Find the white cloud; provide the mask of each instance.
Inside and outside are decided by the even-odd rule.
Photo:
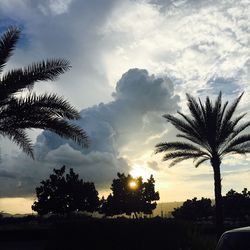
[[[243,66],[248,62],[250,54],[249,44],[250,38],[250,33],[248,28],[250,7],[243,1],[224,1],[181,1],[179,5],[172,1],[157,1],[158,4],[145,3],[144,1],[134,2],[126,1],[115,10],[110,17],[104,32],[104,37],[109,40],[110,45],[110,49],[104,54],[104,58],[108,66],[107,71],[110,80],[114,82],[122,71],[128,67],[137,67],[146,68],[157,73],[165,73],[176,83],[183,83],[178,85],[176,90],[182,93],[187,90],[195,95],[198,90],[203,90],[203,94],[207,94],[212,88],[208,82],[213,77],[231,79],[227,82],[217,82],[217,90],[237,86],[239,90],[247,86],[243,83],[249,81],[249,77],[241,71]],[[114,65],[115,70],[111,69]]]
[[[101,101],[105,102],[111,99],[110,95],[112,90],[108,83],[100,54],[102,49],[105,47],[98,32],[99,28],[105,23],[107,16],[113,7],[113,0],[107,0],[104,5],[102,1],[44,1],[27,1],[22,2],[22,7],[19,8],[19,1],[16,1],[7,8],[0,4],[0,15],[2,20],[8,20],[4,26],[7,26],[12,23],[22,27],[22,34],[26,36],[23,41],[20,41],[18,48],[8,64],[9,68],[24,66],[35,61],[39,61],[48,58],[67,58],[71,63],[72,69],[61,77],[58,82],[46,84],[42,83],[35,85],[35,90],[39,92],[55,92],[68,98],[76,107],[81,108],[98,103]],[[47,12],[51,13],[51,3],[55,4],[54,10],[59,3],[65,6],[65,12],[67,7],[67,12],[59,15],[50,15],[45,16],[41,11],[39,6],[43,5]],[[27,46],[21,46],[24,41]]]
[[[39,4],[38,7],[42,12],[42,13],[46,15],[50,14],[47,12],[49,12],[53,15],[60,15],[65,13],[68,12],[70,5],[72,1],[73,0],[46,0],[48,1],[43,1],[43,3]]]
[[[72,103],[83,110],[81,124],[89,133],[92,142],[91,147],[82,154],[76,146],[46,133],[41,134],[37,140],[36,149],[41,159],[49,158],[46,164],[42,162],[32,163],[25,158],[22,160],[9,157],[6,166],[9,172],[0,172],[7,177],[15,173],[21,178],[7,178],[15,186],[20,181],[19,193],[24,194],[32,191],[23,189],[28,180],[23,179],[25,175],[29,177],[38,176],[36,184],[39,178],[44,178],[53,167],[60,167],[50,164],[49,160],[56,164],[60,158],[70,164],[66,155],[75,159],[73,163],[77,166],[86,158],[86,163],[93,164],[93,171],[101,167],[101,161],[111,162],[108,174],[115,170],[114,166],[122,166],[127,170],[134,164],[141,164],[143,168],[148,169],[153,166],[156,161],[160,170],[155,172],[158,186],[162,188],[164,200],[189,198],[199,190],[205,194],[213,193],[213,181],[205,182],[185,183],[185,193],[178,189],[184,185],[183,177],[190,176],[191,170],[198,175],[210,174],[210,169],[205,166],[198,170],[193,168],[192,161],[171,169],[167,169],[167,163],[160,163],[160,156],[152,156],[153,146],[163,140],[172,140],[175,136],[175,130],[165,125],[162,114],[177,109],[177,99],[173,99],[174,93],[179,93],[181,106],[185,112],[185,92],[201,96],[209,95],[214,96],[222,89],[225,94],[222,98],[230,100],[236,97],[239,91],[246,90],[238,111],[249,111],[250,51],[250,0],[217,1],[213,0],[201,1],[191,0],[181,1],[146,0],[136,1],[129,0],[119,1],[83,1],[47,1],[39,2],[28,0],[20,1],[16,0],[10,1],[0,0],[0,15],[5,25],[12,22],[21,24],[26,38],[26,46],[20,45],[8,67],[18,66],[49,57],[63,57],[71,60],[73,68],[55,83],[39,84],[35,89],[39,92],[52,91],[64,96]],[[116,83],[124,72],[131,68],[143,68],[157,75],[153,77],[144,71],[125,74],[115,90]],[[25,163],[27,170],[17,170],[16,162]],[[30,170],[34,164],[39,165],[40,174]],[[232,165],[228,168],[237,168],[229,158],[225,165]],[[144,84],[136,77],[142,77]],[[94,159],[99,163],[94,164]],[[234,181],[235,185],[241,184]],[[134,86],[135,81],[139,82]]]
[[[63,139],[56,135],[49,132],[44,132],[39,135],[35,147],[35,153],[37,161],[34,162],[22,154],[11,159],[7,158],[3,160],[0,166],[9,170],[9,173],[2,172],[3,176],[16,176],[10,180],[12,185],[16,186],[16,189],[6,190],[9,181],[5,179],[6,186],[2,189],[3,195],[13,196],[18,194],[31,195],[33,190],[40,180],[47,177],[53,168],[58,168],[64,165],[74,168],[84,180],[94,181],[99,188],[103,189],[107,189],[117,172],[129,172],[134,159],[147,151],[152,153],[154,149],[154,141],[153,139],[145,144],[146,139],[158,133],[162,133],[166,128],[164,123],[160,118],[163,112],[172,112],[178,108],[177,104],[179,100],[178,96],[173,94],[173,85],[169,79],[159,78],[150,74],[145,70],[135,69],[131,69],[123,75],[117,84],[113,96],[114,100],[108,103],[95,106],[85,109],[81,111],[81,119],[76,123],[85,129],[91,141],[89,149],[81,149],[72,142]],[[152,168],[156,169],[157,163],[152,162],[148,163]],[[31,168],[36,168],[36,173],[30,170]],[[148,158],[143,160],[147,162]]]

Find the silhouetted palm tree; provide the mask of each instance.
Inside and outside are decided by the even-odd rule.
[[[88,142],[86,133],[79,127],[69,122],[69,120],[73,120],[81,118],[78,111],[74,108],[65,100],[55,94],[48,94],[38,95],[30,92],[24,97],[16,95],[27,89],[31,89],[35,82],[41,81],[54,80],[61,74],[68,70],[70,66],[68,61],[61,59],[55,59],[34,63],[26,67],[11,70],[5,73],[3,71],[5,65],[11,55],[20,35],[20,30],[15,27],[10,27],[0,38],[0,135],[7,137],[18,145],[26,153],[34,159],[31,141],[26,134],[25,129],[34,128],[44,129],[52,131],[65,138],[71,139],[82,146],[86,146]]]
[[[217,99],[214,104],[207,96],[205,104],[202,104],[201,100],[196,101],[191,95],[187,94],[188,106],[191,116],[187,116],[180,112],[177,113],[181,116],[180,118],[167,114],[163,116],[181,132],[177,137],[185,139],[190,142],[181,141],[160,143],[156,147],[156,152],[167,152],[162,160],[172,160],[170,167],[184,160],[193,159],[195,163],[195,167],[197,167],[205,161],[209,160],[212,166],[214,174],[214,185],[216,209],[216,219],[217,237],[222,232],[223,226],[222,200],[221,193],[221,179],[220,168],[221,162],[224,156],[230,154],[244,154],[250,152],[250,134],[241,135],[241,132],[250,126],[250,122],[244,122],[239,125],[240,120],[245,116],[245,114],[235,117],[234,114],[237,106],[243,94],[243,92],[228,108],[228,101],[223,104],[221,102],[221,91]]]

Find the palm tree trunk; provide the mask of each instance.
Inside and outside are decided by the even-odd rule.
[[[223,232],[223,209],[222,204],[221,185],[221,181],[220,166],[221,162],[218,156],[217,157],[213,157],[211,160],[212,168],[213,166],[214,176],[214,183],[215,201],[215,215],[216,233],[217,239],[221,238],[220,237]]]

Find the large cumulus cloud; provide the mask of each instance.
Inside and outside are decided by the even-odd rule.
[[[94,181],[99,189],[108,188],[112,179],[115,177],[118,171],[129,172],[130,168],[129,160],[133,158],[147,150],[153,151],[155,142],[154,140],[147,142],[147,139],[156,134],[161,134],[166,128],[161,115],[166,112],[171,113],[178,108],[179,97],[173,93],[173,85],[168,78],[157,77],[148,73],[147,70],[137,69],[131,69],[123,75],[117,83],[116,88],[112,95],[114,100],[105,104],[101,103],[81,111],[81,119],[77,124],[85,129],[89,136],[91,143],[88,149],[82,149],[72,142],[63,139],[56,135],[46,131],[41,133],[38,137],[35,146],[36,161],[29,160],[25,155],[21,154],[13,158],[3,159],[0,168],[0,177],[3,183],[0,196],[31,195],[34,191],[34,187],[51,172],[52,168],[64,165],[74,168],[81,176],[85,180]],[[13,189],[8,189],[9,184],[13,185]]]

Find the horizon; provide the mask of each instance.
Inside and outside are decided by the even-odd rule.
[[[22,206],[22,210],[21,211],[14,206],[16,206],[16,202],[14,201],[8,201],[9,198],[3,198],[1,202],[3,208],[5,207],[10,210],[3,211],[5,210],[1,210],[0,213],[7,214],[15,216],[27,215],[31,215],[38,214],[32,210],[31,207],[34,201],[34,198],[15,198],[20,200],[18,201],[19,205],[21,202]],[[157,202],[157,206],[153,211],[153,216],[161,215],[161,211],[165,212],[164,213],[164,214],[169,212],[173,210],[170,209],[175,208],[172,205],[176,203],[180,206],[184,201],[173,201],[169,202]],[[161,207],[163,204],[168,206],[162,209],[162,207]],[[169,205],[170,205],[171,205],[170,208]],[[176,209],[178,207],[177,205]],[[26,202],[29,201],[28,203]]]

